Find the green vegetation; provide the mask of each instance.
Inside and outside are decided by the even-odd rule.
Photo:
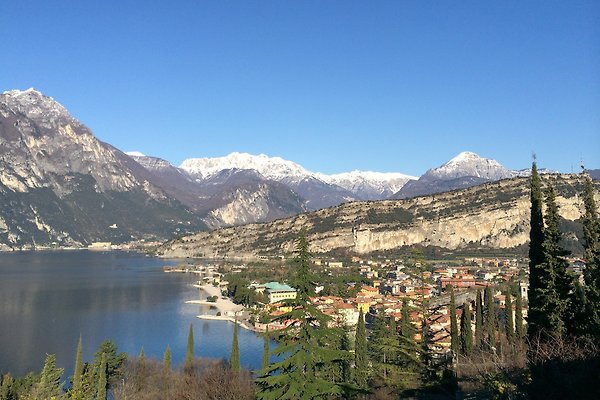
[[[229,361],[230,367],[233,372],[240,372],[241,367],[240,360],[240,356],[238,340],[238,326],[237,321],[234,324],[233,330],[232,341],[232,346],[231,353]]]

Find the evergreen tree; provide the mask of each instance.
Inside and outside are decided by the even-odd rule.
[[[485,290],[486,310],[485,319],[486,331],[486,335],[489,349],[494,351],[496,347],[496,313],[494,300],[491,288],[490,286],[487,286]]]
[[[297,239],[295,260],[297,273],[295,283],[297,290],[297,298],[286,301],[292,310],[278,318],[295,322],[279,332],[279,346],[273,351],[277,356],[288,355],[284,360],[272,363],[268,367],[256,381],[259,388],[257,395],[258,399],[319,399],[342,395],[345,391],[346,382],[333,382],[329,379],[330,365],[339,364],[349,357],[347,353],[335,348],[340,336],[339,329],[327,328],[330,318],[312,304],[309,297],[314,291],[314,283],[310,269],[310,255],[304,230]]]
[[[172,355],[171,350],[169,345],[167,345],[163,358],[163,368],[164,372],[170,372],[172,368]]]
[[[359,312],[359,317],[356,329],[355,340],[355,366],[354,377],[356,385],[361,388],[366,388],[368,379],[368,348],[365,325],[363,310],[361,308]]]
[[[13,387],[14,383],[14,378],[9,374],[5,374],[0,377],[0,400],[17,400],[17,396],[15,392]]]
[[[584,249],[584,255],[586,262],[586,267],[584,271],[585,290],[584,293],[586,314],[588,315],[588,320],[579,322],[582,332],[596,337],[600,337],[600,222],[594,196],[594,191],[592,181],[586,174],[584,188],[584,201],[585,211],[583,217]]]
[[[108,369],[107,358],[106,353],[102,353],[101,360],[99,367],[97,376],[98,380],[97,381],[97,393],[96,400],[107,400],[107,385],[108,387],[107,381]]]
[[[520,285],[517,288],[517,293],[515,303],[515,335],[517,339],[521,340],[525,336],[525,332],[523,324],[522,301],[522,297]]]
[[[69,392],[71,399],[78,400],[84,400],[83,381],[83,377],[84,367],[82,351],[82,339],[81,334],[77,346],[74,370],[72,381],[72,386]]]
[[[473,346],[473,338],[471,326],[471,319],[470,306],[468,302],[463,303],[463,311],[461,317],[461,324],[460,341],[462,353],[467,356],[471,354]]]
[[[391,379],[396,377],[392,374],[397,368],[397,360],[399,352],[399,341],[396,334],[393,330],[392,322],[387,318],[382,310],[380,310],[374,320],[372,336],[370,343],[371,351],[371,359],[373,363],[375,375],[387,386],[391,383]]]
[[[509,343],[513,343],[515,334],[514,329],[514,323],[512,305],[511,291],[509,289],[506,294],[505,301],[505,312],[506,334],[507,340]]]
[[[415,340],[414,338],[416,331],[415,327],[410,319],[410,310],[408,302],[405,298],[402,303],[401,322],[401,335],[406,338]]]
[[[103,353],[106,360],[106,364],[107,376],[109,379],[120,374],[122,365],[127,357],[125,352],[117,353],[117,345],[113,342],[109,340],[105,340],[100,345],[98,351],[94,354],[93,369],[97,370],[100,367]]]
[[[543,196],[542,195],[541,182],[537,170],[536,162],[532,162],[532,171],[530,185],[530,200],[531,204],[530,225],[529,266],[529,299],[528,322],[528,333],[530,337],[534,337],[547,325],[544,321],[545,319],[544,300],[542,296],[547,280],[546,276],[546,272],[543,267],[544,261],[544,251],[543,247],[544,237],[544,223],[542,211]]]
[[[450,326],[451,344],[451,349],[454,358],[459,354],[459,336],[457,322],[456,309],[455,296],[453,288],[451,284],[449,287],[450,295],[450,320],[451,328]]]
[[[564,257],[569,254],[560,245],[561,234],[559,226],[560,217],[555,192],[553,186],[549,184],[546,190],[546,215],[544,219],[546,227],[543,246],[544,250],[545,266],[549,273],[548,280],[549,284],[545,293],[546,307],[546,311],[550,324],[546,329],[550,332],[559,335],[566,333],[566,326],[565,322],[568,318],[567,314],[569,306],[569,293],[572,287],[572,280],[567,272],[568,262]]]
[[[268,324],[267,327],[265,334],[263,338],[264,341],[263,346],[262,367],[262,371],[266,370],[269,364],[270,358],[270,338]]]
[[[61,379],[64,369],[56,367],[56,358],[54,354],[50,354],[46,357],[43,369],[41,373],[39,381],[35,388],[35,397],[41,399],[57,399],[62,397],[63,393],[63,384],[61,383]]]
[[[475,344],[478,348],[482,348],[484,335],[483,330],[483,313],[482,296],[481,289],[477,289],[476,299],[475,332]]]
[[[239,373],[241,368],[240,361],[240,357],[238,341],[238,328],[237,319],[236,319],[233,330],[232,345],[231,353],[230,358],[230,366],[233,372]]]
[[[189,328],[186,353],[184,365],[184,369],[187,373],[192,374],[194,367],[194,340],[193,327],[191,323]]]

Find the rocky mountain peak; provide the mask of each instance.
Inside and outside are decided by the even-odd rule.
[[[0,96],[0,103],[5,104],[7,108],[24,116],[34,121],[38,124],[48,129],[56,128],[58,122],[74,123],[76,121],[69,113],[65,107],[52,98],[44,95],[35,89],[31,88],[26,90],[12,90],[4,92]]]
[[[497,180],[507,178],[514,176],[513,172],[507,169],[495,160],[482,157],[472,152],[465,151],[460,153],[449,161],[441,166],[427,171],[425,175],[439,179],[454,179],[468,176],[490,180]]]

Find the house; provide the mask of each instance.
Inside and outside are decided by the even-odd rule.
[[[278,282],[269,282],[264,285],[264,292],[268,297],[270,303],[276,303],[284,300],[291,299],[295,299],[297,295],[297,290],[291,287],[286,284],[282,284]]]

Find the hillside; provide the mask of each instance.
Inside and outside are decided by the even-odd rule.
[[[361,254],[394,249],[412,245],[434,246],[450,249],[472,248],[491,249],[509,249],[525,244],[529,238],[529,194],[528,177],[518,177],[451,192],[408,199],[349,203],[268,223],[247,225],[216,230],[183,237],[167,243],[159,249],[159,254],[168,257],[253,257],[260,255],[281,255],[292,250],[294,239],[301,229],[306,229],[311,245],[311,251],[315,253],[338,251]],[[582,177],[578,175],[544,175],[543,182],[553,182],[556,188],[567,244],[570,248],[578,248],[578,221],[583,205],[578,195],[582,189]]]

